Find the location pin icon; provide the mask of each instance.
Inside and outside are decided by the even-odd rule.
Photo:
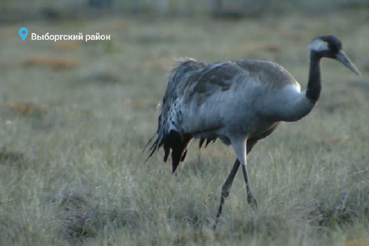
[[[25,27],[23,27],[19,29],[19,34],[22,39],[25,40],[28,34],[28,29]]]

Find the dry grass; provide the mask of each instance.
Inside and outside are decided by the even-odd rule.
[[[27,66],[35,66],[46,67],[50,67],[54,70],[58,70],[71,69],[79,66],[80,65],[80,61],[72,59],[68,59],[49,57],[35,57],[33,58],[29,58],[22,62],[22,65]]]
[[[166,19],[156,20],[107,18],[89,22],[53,24],[27,23],[28,30],[41,34],[49,32],[51,25],[54,34],[94,33],[99,32],[113,35],[112,42],[74,43],[57,45],[53,42],[22,41],[19,37],[8,35],[19,26],[1,26],[0,93],[0,245],[196,245],[366,245],[368,234],[369,193],[368,172],[369,154],[369,101],[367,59],[368,23],[362,23],[364,12],[348,12],[323,17],[311,22],[301,16],[279,19],[240,20],[231,22],[206,19]],[[275,61],[287,68],[305,87],[308,66],[307,45],[311,38],[322,33],[334,33],[342,39],[347,53],[363,71],[359,84],[353,74],[336,62],[324,61],[324,88],[320,102],[310,115],[297,123],[283,124],[273,135],[255,147],[249,158],[251,185],[260,205],[260,212],[256,215],[247,204],[244,183],[239,173],[236,178],[217,230],[212,230],[221,187],[235,159],[233,151],[218,142],[199,152],[195,145],[191,147],[188,158],[175,175],[171,175],[171,165],[162,163],[162,153],[155,154],[149,162],[145,162],[147,154],[141,151],[156,128],[156,106],[165,90],[167,71],[161,67],[170,67],[172,58],[192,56],[207,62],[253,58]]]

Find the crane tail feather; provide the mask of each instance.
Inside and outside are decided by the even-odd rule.
[[[205,140],[205,138],[201,138],[199,142],[199,148],[200,150]]]
[[[199,147],[200,149],[203,145],[206,139],[206,142],[204,148],[206,148],[209,144],[210,143],[212,142],[213,144],[216,140],[216,138],[201,138],[199,143]]]
[[[163,161],[166,162],[170,153],[170,148],[168,147],[164,147],[164,152],[165,152]]]
[[[172,152],[171,156],[172,158],[172,169],[173,173],[174,173],[179,165],[179,163],[184,161],[187,154],[187,149],[189,145],[192,140],[192,136],[187,136],[182,140],[179,138],[172,138],[171,146]],[[176,136],[180,137],[179,135]]]
[[[206,139],[205,149],[207,147],[208,145],[208,144],[213,140],[209,139]]]
[[[154,133],[153,136],[152,136],[144,147],[143,151],[141,152],[144,153],[145,152],[147,147],[148,147],[155,137],[156,135],[156,133]],[[152,148],[153,147],[150,147],[150,151]],[[149,157],[152,155],[151,153]]]
[[[179,131],[181,112],[178,103],[180,98],[183,97],[185,87],[188,83],[189,77],[200,69],[201,69],[207,66],[203,63],[191,58],[177,59],[178,65],[171,70],[168,83],[165,94],[160,104],[159,108],[161,111],[158,120],[158,127],[156,133],[157,138],[150,148],[150,153],[148,159],[158,150],[163,146],[164,152],[164,162],[168,161],[169,154],[171,154],[172,160],[173,172],[175,171],[181,161],[184,161],[187,153],[187,148],[193,137],[192,135],[184,135]],[[150,145],[154,137],[152,137],[146,145],[144,150]]]
[[[182,155],[181,160],[182,163],[185,159],[187,154],[187,152],[189,150],[186,149]]]
[[[158,148],[157,145],[158,147],[158,141],[159,143],[158,139],[157,139],[150,148],[150,150],[149,148],[150,153],[147,159],[146,158],[146,163],[149,159],[155,152]],[[148,143],[146,145],[144,149],[145,152],[147,146],[149,145],[152,140],[151,138]]]

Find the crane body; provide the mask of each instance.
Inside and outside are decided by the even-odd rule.
[[[294,79],[290,73],[278,64],[266,61],[251,60],[231,61],[207,65],[201,62],[191,58],[179,60],[177,65],[171,72],[166,92],[160,106],[161,110],[158,122],[157,138],[151,147],[150,156],[163,145],[164,151],[164,160],[166,162],[171,152],[173,173],[186,156],[188,147],[193,139],[200,139],[200,148],[206,140],[206,144],[219,138],[226,145],[232,145],[237,158],[233,168],[222,188],[221,200],[216,222],[220,216],[225,198],[228,197],[231,185],[240,165],[242,165],[243,174],[246,185],[248,203],[257,209],[257,202],[250,189],[247,173],[247,155],[259,140],[268,136],[276,129],[280,122],[292,122],[297,121],[309,114],[314,107],[319,98],[321,90],[320,60],[324,57],[338,60],[354,72],[359,75],[359,71],[342,51],[342,44],[337,38],[331,35],[314,38],[310,44],[310,63],[309,78],[306,90],[302,91],[299,83]]]

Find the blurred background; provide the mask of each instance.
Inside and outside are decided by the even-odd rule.
[[[369,25],[369,0],[298,0],[294,1],[276,0],[185,0],[181,1],[167,0],[71,0],[57,1],[35,0],[5,0],[0,2],[0,68],[4,72],[3,83],[15,80],[10,87],[5,88],[2,92],[4,102],[20,99],[10,96],[21,92],[16,85],[28,87],[23,82],[23,78],[32,79],[32,85],[47,83],[51,89],[52,80],[63,81],[64,87],[53,97],[64,96],[61,92],[70,89],[70,85],[93,84],[123,86],[126,92],[131,85],[133,90],[140,90],[139,98],[149,96],[159,100],[161,91],[165,88],[167,72],[174,63],[174,58],[188,56],[196,58],[208,63],[226,60],[249,59],[259,59],[275,61],[294,73],[299,81],[305,81],[307,70],[307,46],[311,39],[322,34],[333,34],[342,39],[346,51],[364,73],[369,69],[369,57],[363,53],[368,53]],[[30,40],[32,32],[38,35],[52,34],[76,35],[80,33],[91,35],[98,33],[112,36],[111,40],[86,42],[85,40],[35,41]],[[27,97],[21,97],[25,101],[30,100],[43,101],[44,95],[27,93]],[[28,37],[24,42],[18,35],[19,27],[28,27]],[[143,90],[151,86],[159,85],[158,94],[151,90]],[[13,85],[18,89],[10,92]],[[118,89],[114,91],[124,90],[122,86]],[[52,86],[63,86],[60,83]]]
[[[310,0],[312,1],[300,0],[290,1],[284,0],[280,1],[276,0],[262,0],[258,1],[254,0],[185,0],[181,1],[169,0],[71,0],[59,1],[53,0],[49,1],[45,0],[5,0],[0,2],[0,19],[1,23],[16,21],[46,20],[50,20],[70,18],[80,18],[88,16],[92,17],[98,15],[115,14],[121,16],[134,13],[147,13],[165,16],[189,16],[209,14],[231,18],[241,18],[260,17],[264,14],[288,15],[299,12],[310,14],[326,14],[333,11],[348,9],[353,9],[368,8],[369,0]]]

